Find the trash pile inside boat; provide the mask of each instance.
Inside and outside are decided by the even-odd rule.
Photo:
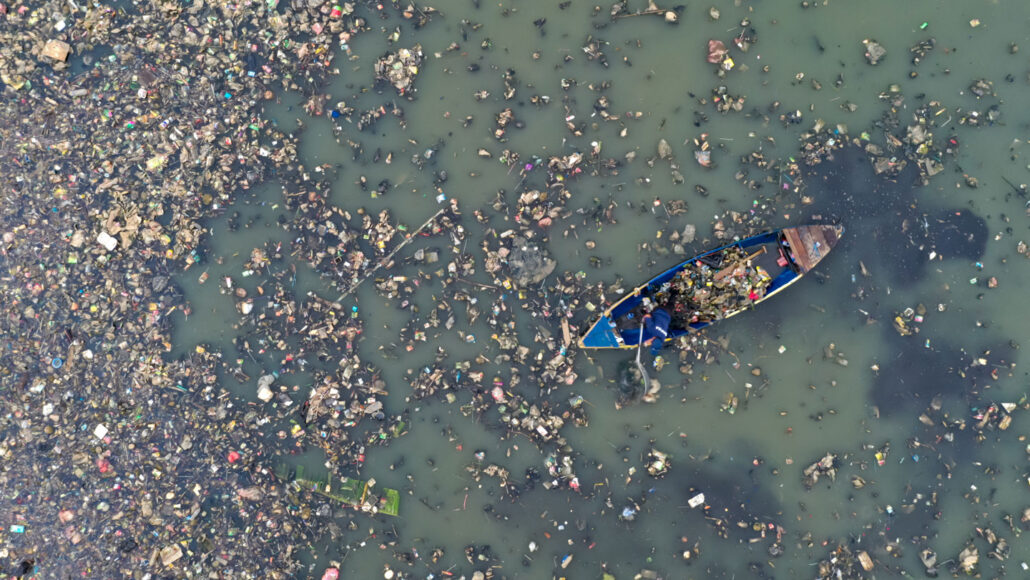
[[[730,314],[747,307],[762,299],[772,281],[770,274],[751,260],[755,257],[738,246],[732,246],[720,252],[694,260],[655,293],[654,301],[657,307],[666,307],[672,312],[674,326],[684,327],[691,323],[718,321]]]

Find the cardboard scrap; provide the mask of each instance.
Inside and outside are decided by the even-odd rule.
[[[62,62],[66,61],[72,47],[67,43],[60,40],[52,39],[47,41],[47,42],[43,49],[42,54],[47,57]]]
[[[160,554],[161,561],[165,566],[169,566],[182,557],[183,553],[180,547],[176,543],[161,549]]]

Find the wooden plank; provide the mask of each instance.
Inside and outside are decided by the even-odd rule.
[[[720,281],[734,272],[738,268],[746,264],[758,256],[764,254],[766,250],[766,246],[762,246],[759,250],[741,260],[738,260],[734,263],[716,273],[712,278],[716,281]]]
[[[804,256],[805,262],[805,268],[806,272],[814,266],[813,256],[810,250],[813,247],[811,234],[808,227],[800,227],[798,230],[799,239],[801,243],[800,249]]]
[[[790,248],[791,253],[802,274],[806,273],[811,267],[805,245],[799,234],[799,228],[791,228],[784,231],[784,234]]]
[[[806,226],[801,228],[808,267],[810,269],[814,267],[826,254],[833,247],[828,242],[825,236],[826,228],[818,226]]]
[[[832,248],[836,241],[831,242],[826,236],[828,230],[821,226],[803,226],[796,228],[792,228],[784,231],[784,235],[791,248],[791,252],[802,274],[806,273],[816,266]]]

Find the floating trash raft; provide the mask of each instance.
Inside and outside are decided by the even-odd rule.
[[[383,488],[381,492],[372,492],[376,482],[373,478],[365,480],[344,477],[338,478],[334,481],[331,475],[327,475],[325,481],[317,481],[304,478],[303,466],[298,466],[292,484],[303,490],[318,494],[368,513],[395,516],[399,514],[400,493],[397,489]]]

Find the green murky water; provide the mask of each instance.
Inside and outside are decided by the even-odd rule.
[[[356,518],[358,529],[337,543],[317,547],[313,571],[341,558],[346,578],[380,578],[385,566],[409,570],[379,543],[394,533],[398,550],[416,549],[421,555],[409,572],[425,578],[424,558],[437,546],[457,571],[470,570],[461,551],[468,544],[488,544],[504,564],[496,573],[515,578],[599,578],[603,564],[620,579],[649,567],[670,578],[746,577],[805,578],[838,541],[870,552],[878,574],[923,574],[916,553],[928,543],[946,560],[955,556],[979,526],[990,525],[1013,545],[1012,560],[983,562],[984,570],[1021,574],[1020,540],[999,519],[1025,508],[1025,416],[978,444],[967,431],[948,444],[916,419],[938,392],[947,411],[969,418],[980,401],[1018,401],[1027,381],[1009,341],[1021,342],[1030,321],[1021,296],[1030,276],[1015,248],[1028,227],[1023,202],[1002,179],[1027,183],[1026,51],[1010,54],[1009,43],[1029,46],[1027,5],[1004,1],[818,2],[806,11],[796,1],[716,2],[722,18],[712,22],[705,4],[687,3],[677,27],[650,15],[609,22],[608,7],[573,1],[563,8],[557,2],[443,3],[430,24],[419,31],[397,18],[370,21],[381,29],[351,41],[354,59],[337,58],[341,75],[327,92],[359,110],[392,101],[404,108],[405,128],[389,114],[364,133],[343,122],[341,146],[333,136],[331,120],[304,116],[295,99],[267,111],[284,128],[303,120],[302,156],[307,166],[340,164],[332,201],[343,208],[389,209],[401,221],[414,227],[438,210],[432,172],[446,169],[445,195],[460,200],[474,248],[484,233],[470,216],[504,190],[510,195],[543,184],[542,175],[511,172],[495,158],[507,147],[527,159],[586,150],[599,141],[605,157],[638,153],[612,177],[581,176],[572,186],[571,211],[615,199],[617,224],[599,227],[575,214],[554,224],[547,245],[563,271],[586,271],[589,282],[638,281],[678,260],[672,254],[649,262],[640,245],[694,223],[699,238],[687,251],[709,248],[714,215],[750,209],[757,196],[734,178],[740,157],[757,150],[778,161],[798,154],[798,137],[819,119],[885,141],[875,123],[891,106],[877,96],[896,82],[913,108],[921,99],[941,101],[961,143],[960,153],[925,187],[883,183],[860,154],[839,155],[830,181],[810,180],[811,207],[787,198],[778,202],[779,227],[821,218],[839,219],[847,228],[844,242],[811,278],[754,312],[710,329],[708,337],[726,339],[729,351],[684,377],[672,364],[653,376],[664,384],[658,402],[616,409],[615,367],[631,354],[578,353],[579,382],[563,392],[586,397],[590,426],[562,430],[573,448],[584,494],[535,488],[511,502],[489,477],[477,484],[464,469],[477,449],[519,478],[530,465],[544,472],[543,455],[527,438],[506,436],[493,413],[478,422],[442,400],[407,402],[406,370],[432,364],[435,345],[423,345],[396,361],[383,358],[377,347],[392,342],[409,315],[365,285],[350,300],[368,321],[361,355],[380,367],[389,389],[388,412],[412,411],[410,433],[369,455],[361,474],[404,492],[401,518]],[[216,282],[226,275],[253,291],[259,280],[240,278],[250,250],[272,240],[288,243],[288,234],[274,224],[282,211],[280,185],[262,184],[233,207],[245,227],[229,233],[225,217],[211,221],[205,261],[180,279],[194,314],[176,329],[176,353],[206,342],[232,353],[238,315]],[[930,261],[927,247],[917,275],[902,272],[899,211],[870,212],[872,195],[894,196],[928,214],[966,210],[986,220],[987,239],[982,271],[966,258]],[[374,59],[390,48],[384,37],[400,25],[402,47],[419,42],[426,53],[414,102],[370,91]],[[737,67],[721,80],[704,58],[709,37],[731,43],[747,17],[758,39],[747,53],[732,51]],[[800,470],[830,450],[842,454],[838,481],[803,490]],[[442,342],[453,361],[498,353],[481,322],[471,344],[448,332]],[[756,530],[736,528],[738,519],[782,525],[785,554],[773,560]],[[930,309],[918,335],[901,338],[890,326],[894,313],[921,303]],[[663,480],[647,477],[642,457],[650,441],[672,456],[672,470]],[[1000,122],[985,128],[958,127],[958,109],[985,109],[1000,103]],[[730,520],[729,539],[719,538],[700,511],[686,506],[697,489],[715,506],[709,515]],[[336,296],[305,264],[298,262],[294,292]],[[747,98],[741,112],[718,113],[708,100],[718,85]],[[955,377],[964,355],[984,356],[1001,376]],[[524,125],[498,143],[492,135],[494,115],[507,106]],[[713,170],[696,166],[691,141],[705,132],[715,149]],[[877,39],[889,52],[876,68],[864,62],[862,39]],[[670,143],[684,183],[674,184],[669,161],[654,160],[661,137]],[[675,217],[651,208],[654,198],[686,200],[690,211]],[[449,292],[438,285],[421,288],[415,301],[425,310]],[[915,67],[909,47],[933,36],[937,47]],[[967,89],[979,77],[992,81],[997,95],[977,99]],[[355,185],[361,175],[372,185],[389,179],[390,191],[375,198]],[[734,415],[719,411],[726,392],[750,398]],[[225,381],[242,401],[257,401],[254,384]],[[278,364],[257,355],[244,366],[252,377]],[[517,95],[504,102],[502,74],[515,70]],[[591,38],[600,42],[608,67],[583,52]],[[617,120],[603,121],[593,106],[603,94]],[[617,518],[631,499],[643,508],[633,523]],[[568,116],[587,123],[582,137],[573,137],[563,124]],[[294,461],[316,471],[324,458],[311,452]],[[785,127],[779,115],[801,110],[803,122]],[[879,467],[873,453],[889,441],[891,452]],[[527,310],[521,317],[525,339],[536,324]],[[702,554],[686,563],[680,554],[697,543]],[[435,149],[422,172],[410,160]],[[846,364],[823,357],[831,342]],[[903,549],[896,559],[883,546],[896,539]],[[356,158],[346,139],[360,142],[364,152]],[[962,174],[977,177],[981,187],[969,189]],[[303,374],[287,378],[307,393]],[[850,485],[853,474],[866,479],[863,490]],[[603,268],[590,267],[590,256],[604,257]],[[996,290],[983,285],[990,275],[1000,280]],[[533,105],[532,96],[549,96],[549,104]],[[929,230],[949,226],[928,218]]]

